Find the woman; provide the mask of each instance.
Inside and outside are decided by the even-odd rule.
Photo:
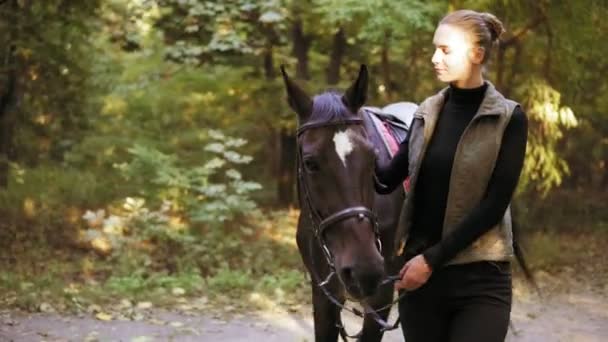
[[[395,284],[396,289],[408,292],[398,305],[406,342],[459,341],[504,341],[507,332],[511,309],[512,291],[510,260],[513,253],[509,204],[517,184],[523,164],[527,140],[527,117],[515,102],[505,99],[490,82],[484,80],[482,70],[504,30],[502,24],[494,15],[467,10],[461,10],[449,14],[440,21],[434,36],[435,51],[431,59],[438,79],[450,86],[423,101],[415,115],[408,138],[388,165],[376,165],[377,192],[389,193],[410,176],[410,189],[403,206],[397,234],[397,253],[407,261],[400,273],[402,279]]]

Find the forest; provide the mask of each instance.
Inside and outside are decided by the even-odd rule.
[[[505,95],[521,104],[529,119],[529,137],[523,173],[513,202],[532,268],[546,277],[556,277],[573,268],[584,273],[583,283],[605,284],[608,273],[600,255],[608,239],[608,123],[608,43],[608,3],[604,0],[564,1],[491,0],[405,1],[373,0],[86,0],[0,0],[0,285],[2,306],[37,311],[50,307],[60,311],[76,311],[126,298],[173,304],[174,292],[205,296],[218,303],[267,295],[288,306],[308,300],[308,283],[294,240],[298,209],[295,178],[296,116],[288,106],[279,66],[284,65],[294,79],[312,94],[329,89],[344,90],[354,79],[362,63],[371,71],[368,105],[381,107],[400,100],[418,103],[445,86],[435,78],[431,62],[433,33],[439,20],[449,12],[463,7],[492,13],[502,20],[507,30],[484,75]]]

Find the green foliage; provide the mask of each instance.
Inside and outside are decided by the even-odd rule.
[[[15,58],[12,65],[7,66],[15,69],[19,76],[19,114],[12,118],[12,123],[19,126],[9,144],[14,150],[15,161],[33,163],[51,158],[57,160],[61,160],[61,154],[75,144],[81,138],[88,123],[88,116],[83,114],[94,112],[95,105],[87,100],[93,94],[104,89],[103,84],[92,82],[90,78],[93,59],[88,57],[100,52],[90,38],[95,29],[95,15],[100,2],[96,0],[81,2],[54,0],[35,2],[11,0],[0,5],[0,42],[3,47],[0,58],[3,62],[3,69],[7,67],[4,63],[8,60],[9,46],[15,46]],[[2,80],[5,79],[6,70],[2,70]]]
[[[78,208],[100,206],[112,200],[119,190],[111,177],[101,178],[94,172],[70,168],[63,168],[52,165],[42,165],[36,168],[20,168],[15,164],[12,171],[17,176],[12,178],[7,189],[0,189],[0,210],[5,226],[2,232],[2,244],[21,243],[31,238],[42,242],[52,242],[59,246],[65,246],[71,242],[74,233],[77,229],[80,217]]]
[[[209,1],[195,2],[171,0],[158,0],[156,3],[159,15],[155,23],[164,33],[170,42],[167,46],[167,55],[170,59],[188,64],[200,64],[229,58],[233,55],[251,54],[258,53],[264,45],[264,28],[273,27],[283,30],[282,24],[285,19],[285,13],[279,1],[275,0],[256,1],[246,0],[238,0],[225,2]]]
[[[69,308],[81,312],[92,304],[116,304],[122,300],[150,301],[156,304],[174,304],[177,299],[173,293],[175,288],[184,290],[186,296],[208,296],[210,300],[233,300],[237,298],[247,300],[252,292],[262,297],[268,297],[279,303],[299,301],[303,291],[309,284],[302,270],[300,258],[295,247],[295,226],[297,217],[294,213],[282,212],[270,213],[247,225],[231,225],[220,229],[206,230],[200,234],[184,231],[179,234],[188,235],[195,240],[189,241],[158,237],[156,245],[141,239],[146,235],[131,223],[143,217],[156,215],[163,210],[147,210],[141,201],[133,199],[124,204],[130,208],[122,214],[128,229],[123,232],[123,244],[117,252],[104,258],[90,253],[67,250],[52,250],[42,242],[30,241],[9,272],[0,272],[0,301],[9,306],[15,305],[26,310],[38,310],[41,303],[50,303],[58,310]]]
[[[211,290],[216,293],[221,293],[227,291],[235,292],[238,291],[252,291],[255,285],[250,281],[251,275],[248,270],[234,270],[223,268],[218,270],[214,276],[209,278],[207,282],[210,289]]]
[[[17,175],[6,190],[0,190],[3,203],[2,208],[10,208],[21,204],[29,198],[41,204],[53,207],[74,205],[79,207],[84,206],[94,206],[103,203],[112,197],[114,187],[110,185],[113,180],[107,179],[99,179],[94,172],[84,172],[79,169],[62,168],[51,165],[42,165],[36,168],[22,168],[13,163],[13,171]]]
[[[178,156],[165,154],[155,149],[137,145],[127,151],[133,156],[132,162],[120,166],[128,182],[137,182],[141,189],[145,189],[147,197],[171,201],[175,206],[185,211],[191,222],[200,222],[210,225],[216,226],[233,219],[238,215],[245,213],[251,213],[256,209],[256,205],[251,199],[250,195],[253,191],[261,189],[260,184],[243,180],[240,172],[233,168],[235,165],[250,163],[252,158],[248,156],[244,156],[233,150],[244,145],[246,141],[242,139],[236,139],[228,137],[218,131],[208,131],[209,141],[203,150],[212,154],[203,165],[186,167],[179,164]]]
[[[124,276],[115,276],[111,277],[106,281],[105,286],[109,293],[123,296],[127,296],[131,298],[139,298],[141,294],[151,293],[160,289],[169,292],[174,288],[179,288],[183,289],[188,293],[197,292],[203,289],[204,279],[198,274],[194,272],[192,273],[184,273],[170,276],[161,274],[154,274],[150,276],[143,275],[138,273]]]
[[[258,276],[252,274],[250,270],[221,268],[214,275],[207,278],[207,288],[214,293],[220,294],[225,293],[241,294],[250,293],[254,291],[262,293],[277,295],[277,292],[282,293],[289,293],[293,294],[293,292],[300,289],[308,283],[303,272],[294,270],[275,269],[275,274],[269,274]]]
[[[264,275],[258,285],[259,289],[265,292],[271,292],[280,289],[287,293],[289,293],[298,289],[308,282],[306,278],[304,273],[298,270],[285,270],[277,272],[276,274],[270,274]]]
[[[302,22],[311,93],[327,89],[324,80],[334,46],[333,36],[341,27],[347,36],[338,89],[350,83],[361,63],[367,63],[371,70],[369,105],[379,105],[402,100],[419,102],[443,86],[435,80],[429,61],[432,54],[432,33],[439,18],[449,9],[468,8],[495,13],[507,26],[503,55],[496,51],[489,77],[505,95],[523,104],[530,123],[527,158],[521,184],[535,227],[557,230],[555,220],[605,228],[600,196],[589,200],[581,190],[563,198],[578,205],[561,208],[551,189],[598,188],[608,183],[608,135],[606,63],[607,46],[602,35],[607,29],[608,8],[603,1],[568,2],[511,0],[507,1],[466,0],[460,1],[269,0],[193,1],[174,0],[40,1],[9,0],[0,5],[0,39],[5,47],[15,44],[19,79],[19,109],[2,119],[2,150],[11,162],[9,187],[0,191],[0,238],[8,254],[36,249],[50,241],[81,248],[99,252],[102,257],[73,253],[83,269],[45,271],[28,272],[25,276],[0,275],[1,288],[18,288],[24,306],[33,308],[51,294],[36,295],[47,287],[60,292],[56,279],[93,278],[110,294],[135,296],[180,286],[189,292],[210,291],[241,294],[256,290],[277,296],[276,288],[288,292],[307,285],[295,247],[276,231],[293,235],[294,218],[283,211],[276,217],[261,214],[255,204],[272,197],[282,146],[277,145],[279,129],[294,132],[296,119],[288,108],[277,68],[281,63],[296,71],[294,23]],[[540,241],[542,253],[557,258],[551,239]],[[4,91],[6,69],[0,66],[0,92]],[[542,210],[533,206],[538,195],[546,196]],[[108,248],[105,252],[91,247],[95,240]],[[4,48],[1,61],[8,60]]]
[[[560,185],[564,174],[567,174],[569,170],[565,160],[558,155],[557,144],[563,139],[564,131],[577,126],[577,120],[571,109],[562,105],[559,93],[543,81],[532,78],[523,84],[518,90],[522,99],[522,104],[527,110],[527,115],[530,121],[528,139],[527,161],[524,166],[522,188],[526,187],[529,183],[544,195],[552,188]]]
[[[346,1],[330,0],[316,0],[314,11],[322,15],[322,21],[332,27],[357,24],[353,29],[359,38],[376,43],[385,43],[386,38],[390,36],[390,43],[396,43],[414,33],[418,30],[424,30],[429,31],[434,29],[435,23],[429,19],[437,16],[440,12],[445,10],[444,6],[436,3],[412,0],[408,1],[370,1],[350,0]]]

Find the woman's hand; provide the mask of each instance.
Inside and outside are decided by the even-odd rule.
[[[395,289],[398,290],[403,289],[409,291],[419,288],[427,282],[432,273],[432,269],[428,264],[422,254],[419,254],[404,265],[400,272],[401,280],[395,282]]]

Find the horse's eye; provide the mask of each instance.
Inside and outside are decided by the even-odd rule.
[[[304,161],[304,166],[307,172],[316,172],[320,170],[320,165],[317,161],[312,158],[305,158]]]

